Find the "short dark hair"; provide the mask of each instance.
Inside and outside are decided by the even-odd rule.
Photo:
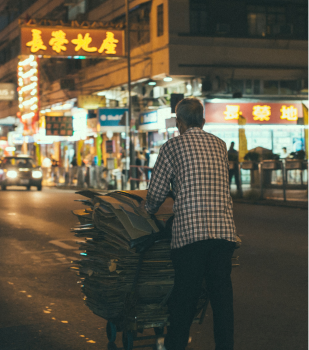
[[[178,102],[176,106],[176,114],[177,118],[183,122],[186,126],[191,127],[202,127],[203,125],[204,118],[203,111],[203,106],[199,100],[195,98],[185,98]]]

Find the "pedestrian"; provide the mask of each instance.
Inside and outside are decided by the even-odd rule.
[[[168,302],[170,323],[164,343],[165,350],[184,350],[187,346],[191,324],[194,318],[204,278],[213,312],[214,336],[217,350],[233,350],[233,294],[230,274],[232,265],[231,260],[236,244],[236,230],[233,218],[233,208],[229,188],[228,165],[228,157],[226,145],[221,139],[202,130],[205,120],[203,116],[203,107],[199,100],[194,98],[187,98],[180,101],[176,107],[176,125],[181,135],[168,140],[161,148],[152,175],[146,199],[141,205],[141,210],[145,210],[149,214],[155,214],[169,193],[171,183],[174,200],[174,219],[172,228],[171,257],[175,272],[174,287]]]
[[[145,158],[144,165],[145,167],[149,167],[150,154],[149,153],[148,149],[145,147],[143,147],[143,154]],[[148,183],[149,178],[150,180],[149,176],[149,172],[148,169],[145,169],[144,167],[146,179],[147,185]]]
[[[280,158],[283,159],[284,159],[288,158],[289,154],[287,151],[287,149],[288,148],[284,147],[283,146],[282,151],[280,155]]]
[[[125,179],[125,182],[126,184],[129,178],[130,164],[130,158],[128,155],[127,157],[123,154],[121,159],[121,163],[122,173],[124,175]]]
[[[239,173],[238,164],[238,151],[234,149],[235,142],[231,142],[230,147],[228,151],[228,156],[229,160],[233,161],[233,167],[231,168],[229,168],[229,184],[231,184],[232,178],[235,177],[235,181],[237,188],[238,191],[240,191]]]
[[[154,149],[151,149],[150,153],[149,166],[152,169],[149,172],[149,179],[151,179],[151,174],[152,170],[155,165],[156,161],[158,157],[158,155],[159,154],[155,153]]]
[[[135,156],[136,156],[135,165],[139,167],[136,168],[136,177],[138,180],[136,182],[138,190],[139,188],[140,190],[140,183],[142,179],[142,177],[144,173],[141,167],[143,164],[143,160],[141,156],[141,152],[136,151]]]
[[[74,167],[78,166],[77,165],[77,157],[75,153],[71,162],[71,165]]]

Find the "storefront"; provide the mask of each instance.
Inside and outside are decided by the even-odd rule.
[[[128,112],[128,108],[98,108],[98,120],[100,129],[100,133],[102,133],[102,156],[105,167],[106,166],[111,163],[107,160],[112,158],[116,159],[115,164],[115,169],[120,163],[120,157],[126,147],[128,152],[129,146],[128,138],[127,134],[129,130],[126,130],[126,115]]]
[[[171,107],[163,107],[156,110],[152,110],[147,112],[140,113],[139,118],[139,125],[138,130],[140,135],[139,137],[140,141],[139,144],[140,148],[145,147],[149,149],[154,149],[158,151],[161,146],[167,141],[168,137],[166,127],[166,120],[171,117]]]
[[[257,147],[262,147],[271,150],[275,154],[281,155],[283,147],[286,147],[288,153],[305,150],[303,116],[303,109],[301,101],[277,101],[243,100],[205,100],[205,117],[206,123],[203,129],[219,137],[225,141],[228,148],[232,141],[235,142],[235,149],[239,149],[239,129],[244,127],[247,143],[247,147],[248,151]],[[239,116],[243,117],[245,125],[239,125]]]

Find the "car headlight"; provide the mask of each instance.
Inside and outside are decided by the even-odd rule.
[[[33,172],[32,170],[32,177],[37,179],[42,177],[42,172],[38,170],[34,170]]]
[[[13,179],[17,178],[18,173],[17,172],[17,171],[12,170],[8,170],[6,175],[8,178]]]

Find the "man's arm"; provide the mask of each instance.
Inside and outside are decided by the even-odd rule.
[[[161,205],[165,200],[169,192],[171,180],[173,175],[173,171],[172,167],[164,153],[164,148],[161,148],[160,152],[156,161],[155,166],[152,172],[151,179],[147,195],[146,200],[145,208],[148,213],[152,214],[156,213]]]

